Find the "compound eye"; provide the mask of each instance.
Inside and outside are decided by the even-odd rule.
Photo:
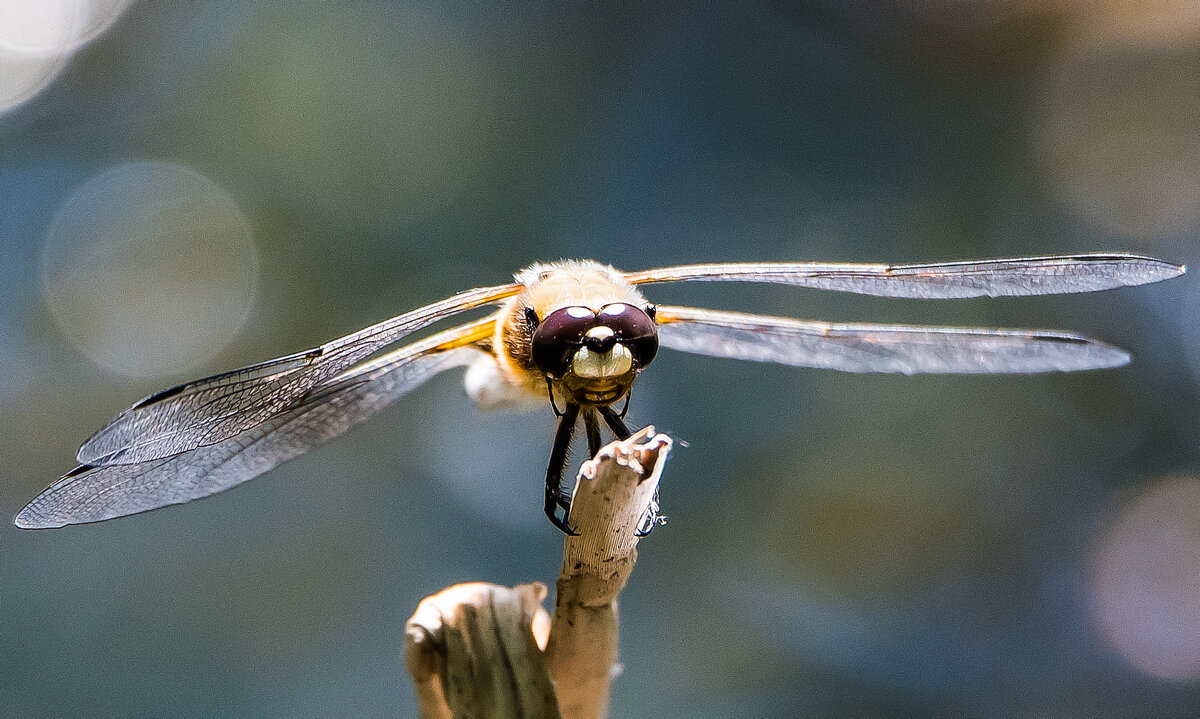
[[[541,320],[533,334],[531,350],[533,363],[544,373],[556,378],[561,378],[568,371],[573,354],[583,345],[587,332],[596,326],[596,315],[590,308],[571,306],[554,311]]]
[[[598,324],[608,327],[614,331],[619,341],[636,339],[657,334],[657,325],[647,312],[637,307],[623,303],[613,303],[603,307],[598,314]]]
[[[624,303],[613,303],[602,307],[597,317],[597,323],[613,330],[617,341],[628,347],[633,357],[635,366],[642,368],[652,361],[658,349],[657,326],[654,320],[648,312],[635,306]]]

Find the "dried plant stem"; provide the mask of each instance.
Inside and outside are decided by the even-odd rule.
[[[579,535],[565,538],[564,556],[556,586],[555,608],[546,655],[562,715],[569,719],[597,719],[607,715],[610,681],[619,673],[617,596],[628,580],[636,561],[637,531],[652,502],[671,442],[666,435],[655,435],[651,426],[625,441],[610,444],[582,466],[575,490],[569,522]]]
[[[541,621],[543,637],[549,620],[541,603],[548,589],[541,583],[520,585],[511,589],[485,582],[455,585],[422,600],[406,626],[406,666],[415,684],[421,719],[480,718],[548,719],[560,717],[542,651],[532,630]]]
[[[648,427],[627,440],[611,443],[583,465],[577,479],[569,522],[579,535],[566,538],[552,622],[540,604],[547,591],[543,584],[519,585],[511,589],[483,583],[455,585],[423,600],[407,625],[406,664],[415,684],[422,719],[440,719],[473,717],[599,719],[607,715],[610,681],[619,673],[617,599],[636,562],[637,531],[650,508],[671,444],[670,438]]]

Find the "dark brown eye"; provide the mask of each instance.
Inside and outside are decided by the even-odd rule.
[[[654,358],[658,350],[657,325],[648,312],[637,307],[623,303],[614,303],[602,307],[596,318],[596,324],[613,329],[615,340],[626,346],[632,355],[636,367],[641,368],[647,366]]]
[[[597,325],[595,313],[590,308],[573,306],[559,309],[549,314],[541,320],[533,334],[531,351],[534,364],[540,371],[558,379],[566,374],[575,351],[583,344],[586,333]]]

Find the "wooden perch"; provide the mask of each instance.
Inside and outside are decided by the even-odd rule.
[[[556,586],[555,609],[546,655],[563,716],[572,719],[597,719],[607,715],[610,681],[622,670],[618,660],[617,596],[629,578],[636,561],[637,531],[650,509],[672,441],[665,435],[656,435],[650,426],[626,440],[607,445],[592,459],[582,465],[577,481],[568,522],[579,534],[565,538],[563,562]]]
[[[511,589],[488,583],[457,584],[422,600],[406,626],[406,666],[414,681],[421,719],[497,718],[546,719],[560,717],[542,652],[549,620],[541,603],[548,591],[542,583],[519,585]],[[534,634],[540,629],[541,641]]]
[[[648,427],[626,440],[609,444],[581,467],[575,485],[569,523],[579,535],[565,538],[563,563],[558,577],[554,619],[549,622],[541,603],[547,593],[544,584],[519,585],[513,589],[480,583],[453,586],[423,600],[407,624],[406,666],[413,677],[422,719],[561,717],[568,719],[599,719],[607,714],[610,681],[619,673],[617,596],[629,578],[636,560],[638,532],[651,507],[672,441]]]

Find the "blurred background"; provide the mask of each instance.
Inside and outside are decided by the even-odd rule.
[[[1200,265],[1200,6],[1190,0],[750,1],[702,9],[684,2],[492,5],[487,3],[3,0],[0,18],[0,516],[6,518],[72,465],[75,448],[118,411],[144,395],[184,380],[303,349],[469,287],[499,283],[532,261],[587,256],[628,270],[689,261],[790,260],[905,262],[1122,249]],[[1116,371],[1030,377],[862,377],[664,354],[640,381],[629,416],[688,442],[674,452],[661,493],[670,522],[642,544],[640,565],[621,601],[623,676],[615,683],[613,715],[673,717],[882,716],[1194,716],[1200,701],[1200,289],[1191,275],[1160,285],[1082,296],[920,303],[762,286],[653,286],[651,300],[824,319],[1066,328],[1127,347],[1135,362]],[[539,507],[553,416],[478,413],[449,372],[344,438],[244,486],[199,502],[92,526],[29,533],[0,525],[0,699],[5,717],[412,716],[416,708],[401,657],[404,622],[420,598],[458,581],[554,582],[562,541]]]

